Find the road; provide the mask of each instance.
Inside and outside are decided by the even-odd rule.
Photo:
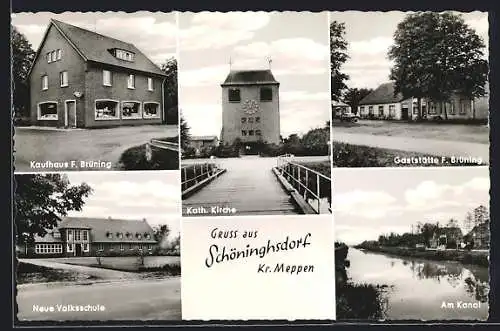
[[[122,153],[129,148],[144,144],[153,138],[178,137],[178,125],[145,125],[143,126],[132,126],[101,129],[93,129],[53,130],[28,127],[16,128],[14,137],[15,163],[15,171],[20,172],[88,170],[116,170],[119,166],[118,162]],[[30,167],[32,161],[42,162],[47,161],[55,162],[74,161],[79,165],[79,161],[98,161],[111,162],[111,168],[90,168],[83,169],[79,167],[60,169],[39,169]]]
[[[300,213],[288,194],[282,187],[272,172],[272,168],[276,165],[276,158],[267,158],[255,156],[247,156],[239,158],[227,158],[215,160],[221,168],[227,169],[227,171],[199,191],[183,201],[183,216],[209,216],[252,215],[263,214],[267,215],[284,214],[295,214]],[[223,214],[219,213],[212,214],[210,209],[215,206],[234,208],[236,213]],[[322,157],[295,157],[294,160],[298,162],[311,162],[328,160],[328,156]],[[182,166],[194,163],[214,162],[214,160],[183,160]],[[202,206],[209,212],[202,214],[190,214],[189,211],[196,210]]]
[[[367,134],[339,132],[334,129],[333,140],[354,145],[362,145],[372,147],[382,148],[421,153],[439,157],[443,156],[452,157],[466,157],[481,158],[483,164],[489,164],[489,144],[446,140],[430,139],[408,137],[375,135]]]
[[[45,320],[156,320],[181,320],[181,292],[180,276],[171,278],[125,281],[113,281],[105,283],[94,283],[87,285],[58,286],[43,284],[28,284],[31,286],[18,285],[17,301],[18,311],[18,319],[22,321]],[[58,311],[57,305],[104,305],[105,311],[87,312],[66,312]],[[35,305],[49,307],[54,307],[54,312],[38,312],[33,310]]]

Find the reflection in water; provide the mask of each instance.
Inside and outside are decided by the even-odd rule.
[[[483,319],[487,318],[488,310],[489,277],[487,268],[476,266],[465,266],[458,262],[425,260],[406,257],[396,257],[350,248],[348,255],[351,265],[347,270],[347,275],[352,283],[366,283],[379,286],[383,300],[382,304],[386,307],[385,314],[387,319]],[[460,302],[480,303],[479,308],[469,309],[454,309],[442,308],[442,303],[455,303]]]

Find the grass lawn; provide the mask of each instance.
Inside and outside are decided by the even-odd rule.
[[[393,121],[371,120],[361,120],[356,123],[342,122],[333,122],[333,133],[338,132],[388,136],[392,136],[412,138],[420,138],[442,140],[460,141],[478,143],[489,144],[489,129],[486,125],[478,124],[467,124],[424,122],[405,122]]]
[[[179,153],[171,150],[154,150],[152,160],[148,161],[146,158],[146,144],[142,144],[128,149],[122,154],[119,161],[120,167],[123,170],[177,170],[179,167]],[[178,143],[178,137],[174,137],[170,138],[154,138],[158,140],[175,143]]]
[[[333,144],[333,158],[332,163],[333,167],[390,167],[441,166],[477,166],[477,163],[464,163],[460,164],[442,163],[441,162],[441,157],[421,153],[379,148],[335,142]],[[401,159],[412,158],[417,158],[420,157],[436,157],[440,162],[438,165],[431,163],[405,164],[394,162],[397,158]]]
[[[35,265],[27,263],[19,262],[17,267],[16,276],[17,274],[16,281],[17,284],[26,284],[41,283],[54,282],[69,281],[67,282],[90,280],[96,280],[100,278],[94,276],[82,274],[76,272],[65,270],[61,270],[40,266]]]
[[[102,268],[130,272],[162,272],[171,275],[180,275],[180,256],[148,256],[144,257],[144,265],[141,265],[139,257],[135,256],[125,256],[123,257],[101,257],[101,264],[99,265],[97,257],[58,258],[53,260],[56,262],[77,265]]]

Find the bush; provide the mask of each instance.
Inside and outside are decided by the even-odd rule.
[[[179,168],[179,156],[177,152],[168,150],[153,151],[152,160],[148,161],[146,157],[146,144],[130,148],[121,155],[119,162],[124,170],[175,170]]]

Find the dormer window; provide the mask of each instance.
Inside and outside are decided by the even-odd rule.
[[[114,56],[119,59],[131,62],[133,62],[135,58],[135,54],[132,52],[120,49],[114,49]]]

